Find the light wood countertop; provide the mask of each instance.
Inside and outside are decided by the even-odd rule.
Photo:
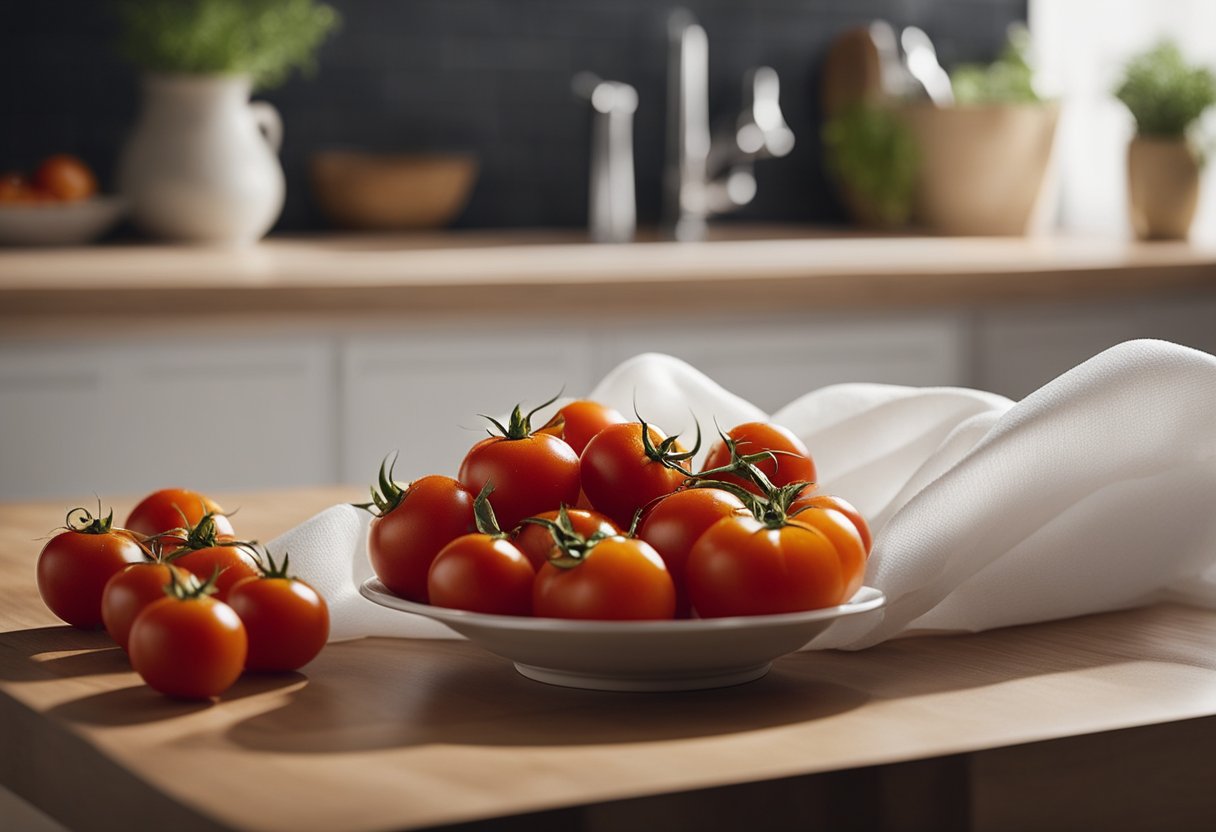
[[[678,243],[653,240],[627,245],[594,245],[575,232],[457,232],[412,236],[337,236],[272,238],[249,249],[231,250],[159,245],[116,245],[54,250],[0,249],[0,318],[117,312],[177,316],[224,313],[375,312],[396,311],[418,314],[468,309],[541,312],[577,309],[618,310],[685,304],[692,309],[773,310],[800,306],[809,308],[919,306],[931,304],[1133,296],[1216,290],[1216,248],[1180,243],[1144,243],[1101,239],[882,237],[829,235],[804,229],[727,227],[708,243]]]
[[[1156,828],[1200,828],[1216,806],[1210,783],[1216,722],[1216,613],[1169,605],[960,637],[907,639],[860,652],[801,653],[779,660],[766,678],[737,688],[682,694],[609,694],[549,687],[519,677],[507,662],[460,641],[368,639],[331,645],[299,673],[244,678],[215,705],[172,702],[144,687],[106,636],[61,627],[39,600],[32,575],[41,537],[62,520],[63,506],[41,503],[0,507],[0,782],[74,828],[321,830],[409,829],[539,812],[506,829],[738,828],[775,829],[847,816],[869,828],[942,828],[942,823],[976,829],[1042,828],[1045,815],[1059,828]],[[352,488],[230,496],[243,532],[266,539],[334,502],[359,496]],[[124,516],[132,501],[119,501],[115,516]]]

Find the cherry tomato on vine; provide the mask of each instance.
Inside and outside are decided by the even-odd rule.
[[[640,620],[671,619],[675,612],[675,587],[662,559],[650,545],[638,539],[615,536],[601,539],[590,544],[577,560],[564,558],[551,559],[538,571],[533,588],[532,609],[535,616],[569,619],[605,620]]]
[[[188,573],[163,561],[146,561],[133,564],[112,576],[105,585],[101,600],[101,615],[107,632],[116,643],[126,651],[128,647],[130,628],[138,614],[147,606],[165,597],[165,588],[175,575],[177,581],[186,582]]]
[[[213,500],[198,492],[181,488],[165,488],[149,494],[132,509],[126,521],[126,528],[146,536],[158,535],[175,529],[192,527],[198,524],[206,514],[211,514],[218,534],[223,535],[234,535],[234,528],[220,506]],[[180,538],[167,537],[162,539],[163,550],[167,553],[173,548],[172,544],[180,542]]]
[[[75,508],[68,513],[64,530],[49,540],[40,552],[36,567],[36,580],[40,595],[52,612],[68,624],[81,629],[95,629],[103,624],[101,602],[106,583],[116,574],[131,564],[143,562],[145,556],[144,551],[132,535],[112,528],[113,511],[106,518],[94,517],[85,508]]]
[[[574,506],[580,495],[579,457],[567,443],[551,434],[531,431],[530,419],[539,407],[525,415],[517,404],[507,425],[490,419],[502,435],[492,436],[478,442],[468,451],[459,469],[458,480],[469,492],[478,493],[489,483],[493,486],[490,502],[502,528],[513,529],[525,518],[565,505]]]
[[[808,526],[822,533],[831,542],[837,553],[845,580],[844,598],[848,601],[861,587],[864,581],[867,554],[864,542],[855,525],[845,514],[833,508],[808,507],[798,511],[790,510],[789,523]]]
[[[841,497],[825,494],[813,494],[813,488],[809,487],[790,504],[790,514],[796,516],[801,509],[811,507],[836,510],[846,516],[852,523],[862,540],[867,556],[872,548],[872,534],[867,522],[863,515],[850,503]]]
[[[733,427],[726,435],[736,443],[737,453],[741,456],[749,456],[769,451],[777,452],[773,458],[760,459],[753,462],[774,486],[782,486],[797,482],[814,482],[816,477],[815,467],[805,444],[787,428],[772,423],[750,422]],[[703,472],[729,465],[731,461],[730,451],[725,442],[719,440],[711,447],[702,467]],[[723,472],[713,475],[714,479],[738,485],[756,494],[762,491],[755,483],[733,473]]]
[[[588,442],[603,429],[612,424],[621,424],[627,421],[623,415],[614,409],[590,400],[576,400],[561,407],[547,424],[536,432],[551,434],[565,441],[577,454],[581,454]]]
[[[135,619],[130,630],[128,651],[132,666],[149,686],[169,696],[190,699],[206,699],[221,694],[235,682],[244,668],[247,650],[247,635],[241,620],[233,609],[207,594],[214,588],[211,582],[200,583],[192,579],[187,583],[171,582],[170,594],[144,608]]]
[[[550,531],[541,525],[533,523],[523,523],[513,536],[512,542],[528,559],[536,570],[541,568],[550,558],[559,555],[559,550]],[[565,513],[568,518],[571,530],[586,537],[590,537],[598,532],[609,535],[618,535],[623,531],[607,517],[595,511],[576,509],[568,509]],[[559,523],[561,511],[548,511],[535,516],[540,519]]]
[[[666,437],[662,431],[639,421],[607,426],[587,444],[580,459],[579,467],[583,490],[592,506],[623,528],[629,527],[636,512],[650,502],[675,491],[688,476],[691,458],[699,447],[699,438],[692,451],[685,451],[675,437]]]
[[[853,577],[830,539],[821,531],[794,521],[771,525],[751,517],[730,517],[718,521],[696,541],[685,566],[689,596],[698,615],[705,618],[715,617],[788,613],[834,606],[847,600],[846,590]]]
[[[673,580],[676,591],[676,617],[687,618],[691,611],[686,585],[685,570],[689,553],[699,537],[719,520],[725,517],[748,514],[746,507],[740,498],[726,491],[706,487],[682,489],[662,498],[644,512],[637,530],[637,536],[652,546],[662,558]]]
[[[278,565],[267,551],[259,561],[259,575],[241,580],[229,592],[228,603],[241,619],[249,638],[245,669],[259,671],[283,671],[294,670],[310,662],[325,645],[329,634],[329,615],[327,603],[310,585],[288,574],[288,557],[285,553],[282,563]]]
[[[379,491],[372,487],[373,502],[359,505],[374,515],[369,527],[368,554],[373,571],[390,592],[407,599],[424,603],[428,601],[427,577],[431,564],[441,549],[453,540],[475,530],[473,507],[474,497],[455,479],[438,475],[424,476],[403,487],[392,479],[392,462],[387,458],[380,468]]]
[[[535,570],[525,555],[503,537],[484,533],[474,533],[457,538],[442,549],[432,563],[428,577],[428,591],[431,605],[491,614],[524,616],[530,614]]]
[[[257,574],[255,563],[246,549],[251,545],[247,542],[233,540],[228,536],[219,534],[215,515],[205,514],[198,524],[189,528],[185,538],[171,553],[170,558],[173,565],[192,574],[200,580],[206,580],[216,573],[215,593],[217,600],[226,601],[231,588],[239,581]]]

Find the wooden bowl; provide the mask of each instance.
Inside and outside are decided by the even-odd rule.
[[[454,220],[465,207],[477,174],[478,165],[475,157],[464,154],[378,154],[354,151],[326,151],[315,154],[310,161],[310,177],[314,197],[323,214],[334,224],[345,228],[365,230],[398,230],[442,227]]]
[[[1013,105],[962,106],[938,108],[926,103],[904,105],[895,111],[916,138],[920,152],[920,166],[912,208],[913,220],[939,234],[964,235],[1023,235],[1041,231],[1049,214],[1051,191],[1048,175],[1059,111],[1055,103]]]

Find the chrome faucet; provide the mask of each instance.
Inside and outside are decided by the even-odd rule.
[[[627,242],[632,240],[636,231],[636,208],[632,143],[633,115],[638,105],[638,96],[635,88],[627,84],[602,80],[590,72],[579,72],[573,79],[572,86],[576,94],[590,102],[593,112],[589,198],[589,229],[592,240],[599,242]]]
[[[708,43],[706,33],[689,10],[675,9],[668,19],[669,50],[668,67],[668,147],[664,179],[666,224],[677,240],[696,240],[704,237],[709,216],[730,211],[753,200],[757,185],[752,164],[755,159],[786,156],[796,142],[780,111],[778,74],[769,66],[750,69],[744,79],[744,107],[736,121],[711,134],[708,95]]]

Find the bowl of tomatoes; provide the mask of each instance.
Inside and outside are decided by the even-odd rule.
[[[93,171],[79,158],[63,153],[45,158],[31,175],[19,172],[0,173],[0,245],[61,246],[86,244],[101,238],[119,222],[125,213],[125,202],[120,197],[100,195]]]
[[[872,538],[866,521],[847,500],[816,491],[814,461],[798,437],[778,424],[747,422],[721,434],[703,456],[700,432],[690,443],[591,400],[565,404],[547,424],[533,428],[533,415],[519,407],[467,451],[456,477],[432,474],[402,485],[394,480],[392,460],[386,458],[366,509],[374,515],[368,529],[367,552],[375,576],[360,586],[362,596],[384,607],[432,619],[511,662],[527,678],[558,685],[605,690],[684,690],[740,684],[764,676],[775,658],[802,648],[836,620],[880,609],[886,599],[878,589],[862,586]]]

